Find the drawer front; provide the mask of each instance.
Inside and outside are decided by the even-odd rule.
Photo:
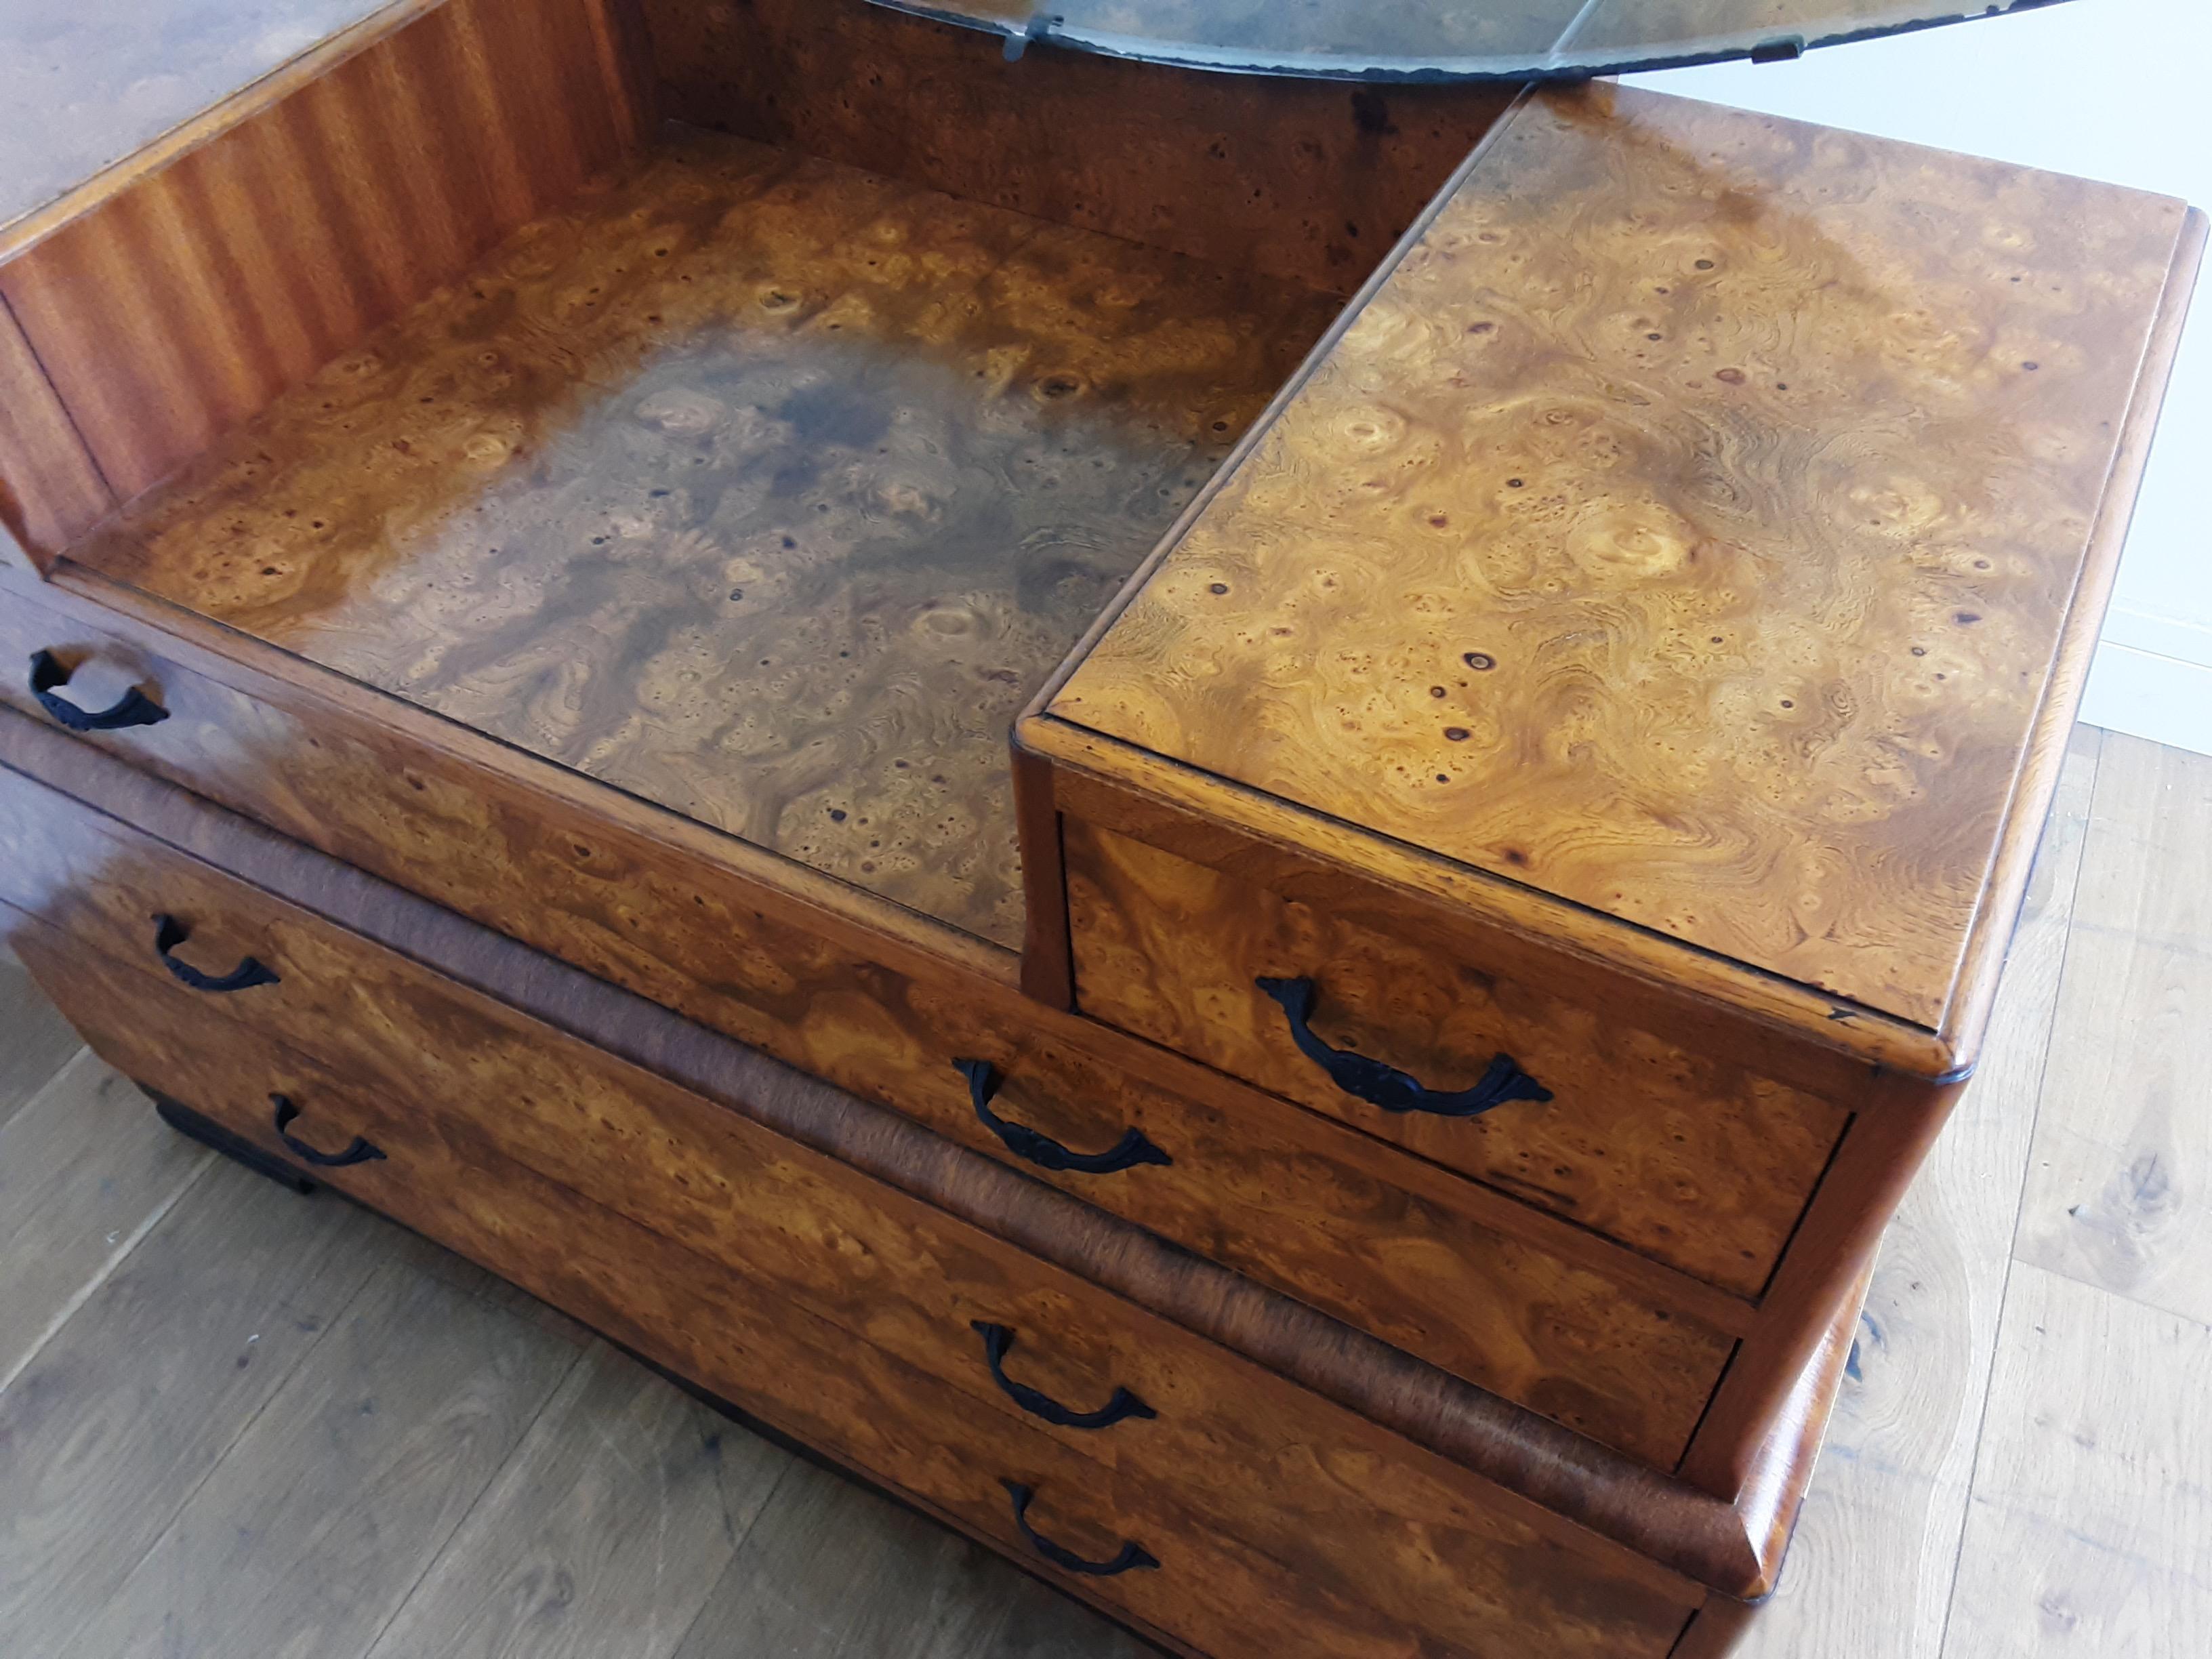
[[[1125,1498],[1117,1523],[1133,1537],[1188,1514],[1210,1540],[1307,1580],[1336,1629],[1316,1651],[1404,1651],[1376,1642],[1393,1622],[1419,1628],[1443,1652],[1490,1652],[1510,1632],[1554,1632],[1562,1653],[1662,1652],[1688,1599],[1672,1578],[1349,1414],[1076,1278],[745,1119],[520,1017],[544,1071],[511,1072],[512,1050],[484,1046],[478,1012],[453,1003],[437,1050],[416,1054],[409,1087],[334,1054],[325,1066],[222,1016],[188,988],[109,959],[47,927],[25,922],[18,951],[106,1058],[266,1145],[281,1146],[272,1097],[282,1095],[300,1114],[284,1130],[326,1154],[356,1151],[356,1137],[382,1155],[325,1171],[337,1183],[404,1218],[416,1188],[489,1206],[510,1248],[541,1251],[568,1225],[496,1220],[508,1168],[677,1253],[659,1279],[698,1262],[930,1382],[932,1395],[956,1400],[971,1440],[1047,1436]],[[1054,1424],[1054,1403],[1120,1419],[1093,1427]],[[995,1370],[977,1321],[1012,1334]],[[1117,1389],[1141,1400],[1151,1416],[1116,1411]],[[1382,1627],[1362,1627],[1367,1607],[1389,1609]],[[492,1267],[512,1271],[503,1256],[469,1246]]]
[[[1370,911],[1325,910],[1071,817],[1063,824],[1079,1005],[1090,1016],[1182,1052],[1283,1097],[1330,1114],[1723,1288],[1751,1296],[1762,1289],[1840,1137],[1849,1113],[1831,1102],[1497,975],[1403,927],[1382,895]],[[1471,1098],[1387,1110],[1346,1088],[1327,1067],[1328,1050],[1353,1051],[1440,1094],[1467,1091]],[[1507,1077],[1503,1101],[1468,1116],[1425,1109],[1481,1107],[1483,1084]],[[1303,987],[1310,987],[1303,1047],[1291,1016]]]
[[[1350,1601],[1178,1506],[1168,1486],[1139,1468],[1102,1465],[1058,1436],[977,1410],[972,1398],[805,1309],[769,1295],[758,1283],[501,1157],[460,1127],[368,1100],[318,1066],[223,1020],[202,1020],[191,1034],[89,1023],[94,1047],[120,1070],[164,1076],[167,1088],[228,1128],[296,1164],[301,1160],[271,1131],[266,1097],[273,1089],[302,1107],[290,1130],[343,1151],[353,1135],[382,1156],[313,1175],[472,1259],[867,1476],[893,1485],[939,1515],[1103,1604],[1204,1652],[1371,1656],[1514,1653],[1503,1638],[1455,1641],[1419,1633],[1383,1605]],[[1566,1612],[1525,1593],[1514,1611],[1546,1632],[1567,1624],[1571,1653],[1662,1654],[1687,1612],[1646,1593],[1600,1590],[1641,1608],[1593,1618],[1589,1588],[1572,1585]],[[57,963],[39,931],[18,946],[42,982],[58,995],[100,997],[122,987],[81,962]],[[1110,1565],[1132,1545],[1154,1563],[1108,1576],[1070,1575],[1043,1559],[1014,1520],[1010,1480],[1033,1494],[1024,1518],[1042,1538],[1088,1562]]]
[[[1267,1098],[979,976],[903,974],[778,918],[717,872],[675,865],[610,823],[568,824],[556,799],[529,810],[496,808],[439,755],[368,746],[331,727],[307,725],[153,654],[50,616],[33,625],[78,662],[106,665],[100,696],[142,683],[176,712],[170,721],[100,738],[124,753],[133,742],[168,745],[146,764],[583,966],[1305,1301],[1485,1388],[1662,1468],[1677,1461],[1735,1345],[1726,1309],[1705,1309],[1678,1285],[1560,1227],[1565,1255],[1524,1210],[1322,1117],[1275,1111]],[[254,993],[255,1002],[298,1011],[284,1036],[393,1030],[410,999],[289,908],[187,859],[188,874],[161,862],[156,844],[102,817],[106,831],[81,830],[78,807],[28,785],[0,800],[21,851],[0,891],[50,920],[89,907],[108,912],[66,925],[107,929],[106,949],[154,969],[152,915],[173,912],[194,935],[181,958],[222,972],[221,957],[294,951],[283,993]],[[1040,1168],[1030,1130],[1080,1153],[1108,1152],[1134,1132],[1170,1159],[1110,1171]],[[981,1060],[993,1069],[986,1126],[954,1060]],[[269,783],[279,750],[295,754],[281,792]]]

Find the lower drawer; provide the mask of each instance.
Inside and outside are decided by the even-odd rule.
[[[760,951],[723,940],[722,983],[772,958],[787,1024],[736,1034],[842,1086],[884,1099],[945,1134],[1312,1305],[1495,1393],[1662,1468],[1676,1463],[1733,1352],[1749,1306],[1308,1112],[1297,1111],[1083,1020],[1051,1013],[1007,988],[914,977],[844,962],[818,939]],[[428,1066],[470,1088],[551,1069],[526,1030],[462,1020],[434,974],[28,778],[11,774],[0,791],[0,896],[161,979],[155,915],[175,918],[173,959],[219,975],[248,956],[266,963],[281,981],[222,999],[276,1037],[410,1084]],[[0,761],[39,747],[75,751],[80,765],[114,766],[0,711]],[[1125,1167],[1048,1167],[1054,1141],[1095,1156],[1134,1138],[1146,1154]],[[696,914],[724,923],[702,903],[633,915],[637,938],[681,936]],[[201,683],[166,674],[164,694],[183,711],[210,693]],[[194,807],[192,848],[220,860],[204,825],[227,817]],[[980,1103],[954,1060],[988,1066]],[[88,787],[46,756],[40,774]],[[138,793],[185,799],[137,777]]]
[[[13,929],[24,961],[106,1060],[283,1155],[351,1158],[322,1174],[338,1185],[1034,1562],[1043,1547],[1018,1529],[1003,1480],[1031,1488],[1038,1531],[1110,1576],[1073,1571],[1104,1603],[1208,1651],[1375,1655],[1525,1654],[1535,1632],[1544,1652],[1568,1656],[1664,1655],[1698,1596],[1682,1582],[1142,1310],[719,1107],[541,1025],[537,1041],[568,1086],[426,1065],[414,1090],[319,1062],[210,1011],[204,997],[23,919]],[[978,1320],[1012,1332],[1012,1352],[987,1351]],[[1069,1424],[1060,1404],[1116,1421]],[[1125,1541],[1163,1565],[1134,1566]],[[277,1096],[298,1115],[277,1125]]]

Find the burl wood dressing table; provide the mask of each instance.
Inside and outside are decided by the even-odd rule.
[[[1185,1654],[1702,1656],[1724,1652],[1772,1583],[1843,1364],[1877,1236],[1971,1069],[2111,580],[2205,231],[2172,200],[1611,87],[1342,83],[1213,74],[1036,47],[854,3],[406,0],[341,32],[0,230],[1,908],[14,948],[90,1042],[180,1127],[286,1180],[323,1182],[455,1249]]]

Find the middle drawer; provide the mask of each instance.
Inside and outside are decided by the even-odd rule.
[[[255,1139],[338,1158],[335,1184],[405,1218],[421,1182],[477,1211],[488,1266],[605,1249],[591,1233],[599,1211],[625,1218],[641,1281],[689,1280],[685,1251],[765,1302],[848,1335],[921,1376],[969,1423],[997,1421],[1003,1439],[1030,1444],[1042,1423],[1094,1466],[1124,1516],[1201,1517],[1184,1551],[1271,1560],[1297,1577],[1311,1616],[1342,1621],[1316,1633],[1308,1650],[1370,1654],[1486,1652],[1528,1626],[1573,1632],[1563,1653],[1664,1652],[1681,1586],[1667,1574],[1123,1299],[679,1086],[457,986],[442,993],[448,1011],[371,1070],[344,1044],[278,1045],[246,999],[284,991],[283,977],[231,994],[197,990],[112,958],[58,928],[19,923],[18,949],[109,1060]],[[551,1194],[532,1211],[508,1204],[509,1164]],[[1090,1423],[1058,1421],[1059,1410],[1112,1410],[1121,1389],[1146,1408]],[[1420,1634],[1410,1649],[1360,1608],[1386,1608]],[[665,1283],[652,1294],[681,1300],[686,1284]],[[564,1219],[559,1190],[580,1200]]]
[[[907,988],[908,1013],[944,1022],[944,1052],[1007,1060],[1012,1075],[985,1104],[1002,1125],[1055,1132],[1088,1151],[1133,1129],[1170,1158],[1104,1175],[1059,1175],[1057,1183],[1583,1432],[1663,1467],[1677,1460],[1735,1346],[1726,1324],[1698,1316],[1693,1285],[1677,1300],[1658,1269],[1651,1289],[1565,1260],[1513,1231],[1519,1206],[1491,1199],[1496,1224],[1480,1219],[1480,1189],[1411,1163],[1395,1180],[1339,1147],[1364,1139],[1295,1112],[1234,1113],[1132,1077],[1046,1033],[1006,1042],[955,996]],[[432,1082],[477,1092],[528,1083],[526,1101],[502,1121],[514,1133],[539,1118],[553,1156],[574,1147],[559,1127],[594,1115],[567,1069],[491,1005],[393,952],[25,778],[0,791],[0,827],[16,854],[0,874],[0,896],[84,939],[110,957],[166,982],[155,915],[169,915],[185,938],[168,945],[167,957],[219,975],[250,955],[270,965],[282,982],[216,998],[297,1048],[343,1056],[348,1066],[401,1090]],[[995,1147],[946,1059],[916,1053],[916,1038],[856,986],[821,1042],[841,1051],[824,1073],[942,1074],[927,1117],[936,1128]]]

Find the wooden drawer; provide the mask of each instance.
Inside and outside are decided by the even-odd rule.
[[[1286,1111],[1199,1066],[1041,1006],[999,979],[848,927],[680,836],[673,846],[620,815],[618,799],[575,799],[443,750],[395,703],[390,727],[278,683],[253,696],[173,660],[152,629],[109,617],[97,629],[27,599],[0,616],[0,647],[16,656],[51,648],[94,708],[141,686],[171,713],[160,724],[88,736],[103,747],[660,1001],[1332,1313],[1497,1393],[1663,1468],[1678,1459],[1735,1346],[1747,1306],[1312,1114]],[[18,854],[0,875],[0,896],[100,939],[102,948],[154,971],[152,915],[173,913],[198,937],[183,954],[204,968],[254,954],[280,967],[283,989],[254,998],[295,1042],[421,1043],[421,975],[385,953],[368,961],[346,934],[192,861],[27,783],[0,799]],[[1041,1167],[980,1120],[956,1060],[986,1061],[998,1087],[988,1107],[1017,1146],[1027,1128],[1085,1152],[1105,1152],[1133,1132],[1172,1159],[1105,1174]]]
[[[1335,895],[1318,903],[1211,868],[1073,817],[1064,830],[1077,998],[1084,1012],[1198,1058],[1285,1098],[1334,1115],[1731,1291],[1754,1296],[1764,1287],[1850,1115],[1845,1107],[1761,1074],[1737,1059],[1630,1024],[1601,1000],[1578,1002],[1496,969],[1446,928],[1425,933],[1382,895]],[[1376,1086],[1355,1074],[1348,1086],[1298,1042],[1288,1005],[1301,983],[1306,1041],[1397,1069],[1439,1095],[1471,1090],[1504,1054],[1529,1086],[1472,1116],[1465,1097],[1387,1110],[1355,1091]]]
[[[1665,1654],[1697,1597],[1681,1581],[1139,1310],[758,1125],[540,1025],[535,1037],[556,1079],[425,1054],[368,1074],[343,1052],[319,1060],[273,1041],[186,987],[105,957],[79,939],[23,919],[12,930],[19,954],[107,1060],[295,1163],[303,1146],[341,1161],[317,1176],[416,1226],[1021,1554],[1001,1481],[1016,1479],[1037,1494],[1032,1520],[1088,1559],[1111,1559],[1126,1540],[1160,1563],[1086,1584],[1106,1603],[1212,1652],[1517,1654],[1534,1630],[1559,1654]],[[1095,1410],[1120,1388],[1146,1407],[1100,1428],[1048,1425],[1054,1401]],[[975,1322],[1012,1331],[1006,1382],[996,1381]],[[470,1050],[479,1034],[458,989],[444,1042]],[[276,1096],[298,1115],[277,1124]],[[247,992],[218,1006],[248,1012]]]

